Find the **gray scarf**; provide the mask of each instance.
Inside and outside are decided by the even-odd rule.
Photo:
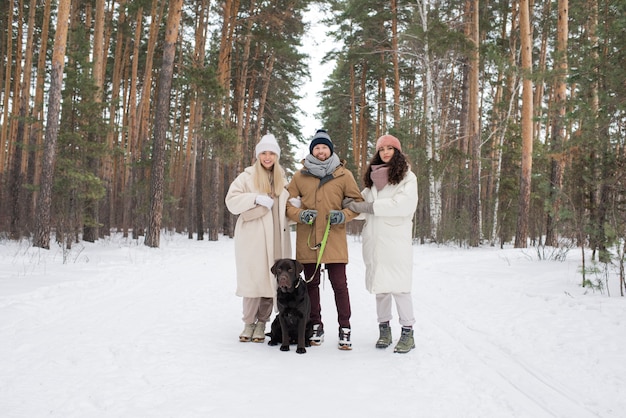
[[[308,172],[310,174],[318,178],[322,179],[327,176],[332,174],[337,167],[341,164],[339,157],[333,153],[327,160],[321,161],[312,155],[310,154],[305,157],[304,166]]]

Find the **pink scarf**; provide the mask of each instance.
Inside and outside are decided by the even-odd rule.
[[[385,163],[381,165],[372,165],[372,169],[370,177],[373,182],[375,186],[379,191],[383,189],[388,183],[388,177],[389,167]]]

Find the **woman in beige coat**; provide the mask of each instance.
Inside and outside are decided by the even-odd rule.
[[[256,146],[256,162],[241,173],[230,186],[225,201],[228,210],[238,216],[235,228],[235,253],[237,276],[237,295],[243,297],[243,315],[244,329],[238,338],[243,342],[263,342],[265,338],[265,326],[271,314],[276,294],[276,282],[270,270],[276,259],[292,257],[289,226],[285,213],[288,196],[284,172],[279,163],[280,149],[274,135],[266,134]]]

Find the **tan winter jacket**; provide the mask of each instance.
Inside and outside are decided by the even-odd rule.
[[[341,161],[340,165],[334,170],[332,179],[320,185],[320,179],[302,171],[296,172],[287,189],[291,198],[301,196],[301,207],[297,208],[287,202],[287,217],[296,223],[296,259],[303,263],[316,263],[318,255],[319,248],[310,249],[322,242],[330,210],[342,210],[345,216],[344,224],[331,225],[325,249],[322,256],[321,263],[348,263],[348,255],[345,223],[355,218],[358,214],[347,209],[342,209],[342,202],[345,197],[350,197],[357,201],[363,200],[358,186],[351,172],[345,168],[345,161]],[[318,211],[316,220],[313,225],[304,224],[300,220],[300,213],[306,209],[313,209]]]

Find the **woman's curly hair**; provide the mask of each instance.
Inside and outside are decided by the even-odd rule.
[[[391,159],[387,165],[389,168],[388,180],[390,184],[399,184],[406,174],[409,169],[409,164],[405,155],[400,151],[394,147],[394,153]],[[366,187],[370,188],[373,186],[373,182],[371,178],[372,165],[380,165],[385,164],[380,157],[378,150],[370,161],[366,171],[363,176],[363,181]]]

